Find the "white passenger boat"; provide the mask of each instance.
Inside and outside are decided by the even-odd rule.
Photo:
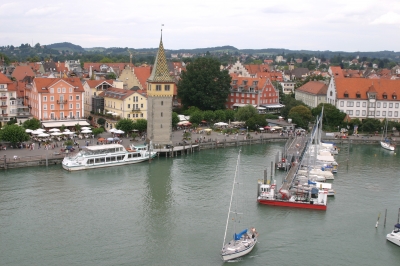
[[[84,148],[75,155],[63,158],[62,166],[65,170],[72,171],[89,169],[106,167],[124,165],[142,162],[155,157],[157,153],[152,151],[147,151],[147,146],[143,145],[137,146],[131,145],[129,149],[125,149],[121,144],[108,144],[102,145],[88,146]]]
[[[400,246],[400,225],[398,222],[394,227],[393,231],[391,233],[387,234],[387,240],[399,246]]]

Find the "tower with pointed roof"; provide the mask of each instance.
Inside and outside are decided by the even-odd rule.
[[[162,34],[161,36],[159,47],[153,68],[150,76],[147,81],[147,94],[148,98],[147,121],[147,138],[154,144],[163,146],[172,144],[172,108],[174,88],[174,81],[169,72],[162,40]]]

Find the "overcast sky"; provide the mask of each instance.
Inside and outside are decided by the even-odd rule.
[[[70,0],[49,1],[41,0],[30,1],[26,0],[3,1],[0,4],[1,29],[0,46],[9,45],[19,46],[23,43],[39,43],[43,45],[61,42],[70,42],[85,48],[96,47],[113,47],[152,48],[158,46],[161,26],[163,24],[163,41],[165,49],[183,49],[202,48],[229,45],[242,49],[278,48],[316,50],[347,51],[377,51],[384,50],[399,51],[400,35],[400,0],[394,0],[308,0],[282,0],[278,1],[258,0],[229,0],[187,0],[183,1],[173,0],[148,0],[142,1],[122,0],[118,1]]]

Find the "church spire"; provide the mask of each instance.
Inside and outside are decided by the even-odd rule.
[[[167,63],[165,52],[163,45],[162,38],[162,29],[161,31],[161,37],[159,46],[157,54],[153,68],[150,77],[148,78],[148,82],[174,82],[173,78],[170,76]]]

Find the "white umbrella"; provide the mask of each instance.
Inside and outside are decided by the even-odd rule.
[[[116,130],[117,132],[117,129],[115,128],[113,128],[109,130],[109,132],[114,133],[115,133]]]
[[[68,135],[75,134],[72,132],[66,131],[68,132],[64,132],[61,134]]]
[[[108,111],[107,114],[113,114],[113,112],[112,111]]]
[[[38,135],[44,132],[36,130],[34,131],[32,131],[31,134]]]
[[[37,136],[39,137],[48,137],[51,135],[44,133],[42,133]]]
[[[50,132],[59,132],[60,130],[56,128],[53,128],[48,131]]]
[[[42,131],[42,132],[47,130],[40,128],[37,129],[35,130],[38,131]]]
[[[68,129],[64,129],[64,132],[70,132],[70,130]]]
[[[91,128],[89,127],[82,127],[81,130],[91,130]]]
[[[53,132],[55,133],[51,133],[50,135],[55,136],[59,136],[63,134],[64,133],[57,132]]]
[[[117,130],[113,133],[120,134],[124,134],[124,131],[121,130]]]
[[[34,131],[30,129],[26,129],[25,131],[26,133],[30,133]]]
[[[92,131],[90,130],[85,130],[81,131],[81,133],[92,133]]]

